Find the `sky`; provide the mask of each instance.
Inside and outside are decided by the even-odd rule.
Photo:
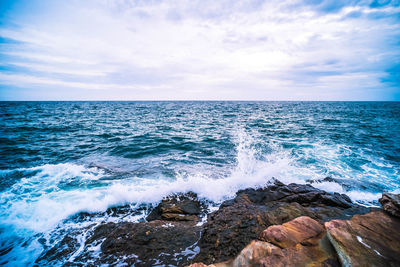
[[[356,100],[379,100],[400,101],[400,1],[380,0],[245,0],[241,1],[223,0],[173,0],[169,1],[147,0],[88,0],[84,1],[30,0],[0,0],[0,100]]]

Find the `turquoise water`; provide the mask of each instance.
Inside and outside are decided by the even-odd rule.
[[[335,179],[323,182],[313,182],[314,186],[328,191],[348,194],[352,200],[364,205],[376,205],[382,191],[400,192],[400,103],[396,102],[0,102],[0,264],[13,265],[32,265],[35,259],[70,232],[78,232],[81,247],[95,225],[107,221],[141,221],[145,213],[140,207],[157,202],[170,193],[193,191],[213,205],[233,196],[240,188],[264,186],[273,176],[286,183],[294,182],[303,183],[330,177]],[[79,253],[79,249],[70,255],[69,261],[73,261]],[[118,213],[110,213],[110,207],[121,207]],[[93,253],[99,253],[98,248],[93,248]],[[89,215],[80,216],[84,211]]]

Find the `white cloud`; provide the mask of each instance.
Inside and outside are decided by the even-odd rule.
[[[388,86],[380,81],[388,75],[385,71],[400,55],[398,44],[394,46],[389,43],[400,34],[400,26],[389,18],[373,20],[363,16],[347,18],[353,12],[368,14],[376,12],[367,6],[350,6],[333,13],[322,13],[297,1],[246,1],[239,3],[228,1],[151,1],[88,1],[88,2],[75,1],[71,4],[57,7],[24,20],[23,16],[16,22],[20,27],[16,29],[0,29],[0,35],[22,42],[16,45],[10,44],[2,53],[8,56],[6,64],[23,69],[0,75],[0,84],[22,87],[60,85],[64,87],[83,88],[77,99],[94,99],[93,92],[83,90],[109,90],[109,99],[116,99],[115,88],[131,90],[133,98],[135,90],[147,90],[148,94],[141,97],[152,99],[183,99],[249,99],[264,100],[293,99],[294,94],[303,99],[357,99],[360,90],[365,90],[367,98],[390,98],[384,90],[372,93],[371,88]],[[390,6],[379,10],[388,14],[399,12],[400,8]],[[355,88],[358,94],[352,93],[351,88]]]

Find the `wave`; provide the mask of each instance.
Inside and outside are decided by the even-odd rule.
[[[95,226],[105,222],[134,221],[144,220],[146,211],[135,209],[141,205],[156,204],[164,197],[173,193],[194,191],[201,198],[211,203],[213,210],[222,201],[233,197],[238,190],[250,187],[256,188],[266,186],[274,177],[285,183],[303,183],[314,181],[312,185],[325,191],[345,193],[354,201],[367,206],[375,206],[384,187],[379,185],[385,181],[391,181],[393,175],[397,174],[386,161],[358,154],[354,156],[354,151],[343,146],[330,146],[316,142],[312,145],[307,143],[298,143],[289,149],[275,140],[268,140],[268,150],[259,146],[260,141],[257,137],[257,133],[250,133],[243,130],[235,132],[236,155],[232,164],[221,167],[208,164],[174,165],[174,175],[163,175],[163,172],[145,172],[145,177],[137,174],[143,172],[142,168],[156,168],[160,166],[149,166],[145,160],[121,158],[110,156],[91,156],[74,163],[49,164],[35,167],[10,170],[0,170],[0,178],[14,176],[18,178],[16,182],[0,194],[0,241],[0,249],[11,250],[3,257],[2,261],[19,265],[32,263],[43,251],[43,241],[48,248],[59,242],[70,231],[74,231],[83,237],[79,242],[82,248],[88,234]],[[107,210],[112,207],[123,206],[129,203],[129,209],[123,215],[109,216]],[[345,157],[362,158],[362,168],[354,170],[346,162]],[[92,213],[81,221],[76,215],[82,212]],[[328,176],[340,177],[340,179],[322,179]]]
[[[249,187],[257,187],[264,186],[273,177],[279,178],[283,170],[288,168],[290,160],[285,157],[271,154],[267,159],[260,160],[256,159],[256,150],[251,147],[252,141],[250,137],[242,133],[238,135],[238,140],[236,164],[232,169],[228,170],[229,174],[224,177],[215,178],[210,173],[202,171],[178,172],[175,178],[163,177],[144,178],[140,177],[131,177],[118,180],[104,179],[106,175],[105,171],[98,167],[89,167],[69,163],[43,166],[17,170],[27,173],[34,173],[33,177],[23,178],[9,189],[1,194],[0,203],[3,208],[0,216],[3,224],[4,223],[38,232],[42,232],[55,227],[60,221],[80,212],[101,212],[112,206],[123,205],[130,203],[155,203],[171,193],[194,191],[200,197],[218,203],[234,195],[237,190]]]
[[[128,204],[156,203],[169,194],[190,191],[197,193],[199,197],[218,204],[225,199],[233,197],[238,190],[250,187],[263,187],[274,177],[285,183],[304,183],[310,179],[322,178],[332,174],[349,178],[355,172],[351,172],[340,157],[351,152],[342,147],[334,148],[316,144],[312,146],[306,144],[300,145],[302,150],[285,150],[274,142],[269,143],[271,153],[265,153],[257,148],[258,141],[254,133],[250,134],[243,130],[236,132],[235,138],[237,155],[234,164],[224,169],[224,175],[212,169],[200,166],[186,171],[177,170],[174,177],[159,175],[152,177],[144,177],[124,175],[121,179],[108,179],[110,170],[99,166],[67,163],[12,170],[3,170],[0,175],[8,174],[13,171],[24,172],[27,178],[21,179],[0,195],[0,204],[2,208],[0,212],[1,223],[36,232],[43,232],[53,228],[61,221],[80,212],[103,212],[111,207]],[[381,195],[356,188],[345,188],[340,182],[320,182],[313,185],[323,190],[348,194],[352,200],[367,205],[372,205]],[[330,173],[317,168],[318,164],[329,164]],[[304,164],[310,158],[319,161],[312,164]]]

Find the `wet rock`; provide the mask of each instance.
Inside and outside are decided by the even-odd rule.
[[[265,257],[259,260],[258,266],[283,267],[288,266],[303,266],[326,267],[339,267],[340,265],[335,253],[325,235],[316,245],[305,245],[297,244],[296,246],[283,249]]]
[[[261,232],[271,225],[284,223],[300,216],[308,216],[320,222],[321,223],[336,218],[345,218],[354,214],[361,213],[367,213],[369,209],[353,204],[347,196],[339,194],[332,194],[315,188],[309,185],[301,185],[295,184],[285,185],[276,180],[275,183],[267,187],[260,189],[248,189],[239,191],[235,199],[224,202],[221,206],[218,211],[209,214],[207,222],[204,226],[204,231],[199,242],[200,249],[200,253],[196,256],[195,261],[207,264],[215,262],[222,262],[233,258],[245,247],[253,240],[258,239]]]
[[[65,262],[69,258],[71,254],[79,248],[79,243],[77,239],[75,238],[73,234],[69,234],[64,237],[61,241],[53,247],[47,251],[36,260],[35,263],[40,265],[49,263],[50,262]]]
[[[203,263],[193,263],[193,264],[186,266],[189,267],[226,267],[229,266],[223,263],[220,263],[207,265]]]
[[[188,193],[184,194],[181,194],[170,196],[162,200],[160,204],[155,208],[152,211],[146,218],[148,221],[159,220],[184,221],[197,221],[202,212],[204,212],[205,208],[197,199],[197,195],[193,193]]]
[[[260,259],[259,260],[260,265],[269,266],[339,266],[339,262],[333,248],[327,239],[324,227],[319,223],[309,217],[302,216],[281,225],[276,225],[268,227],[261,235],[261,239],[267,241],[280,248],[282,248]]]
[[[193,223],[185,222],[175,222],[155,220],[151,222],[108,224],[101,225],[94,230],[93,238],[89,239],[86,245],[95,240],[104,239],[101,245],[101,251],[100,258],[94,263],[99,264],[115,264],[117,260],[123,258],[123,262],[129,265],[141,266],[162,265],[168,265],[181,266],[188,263],[198,251],[196,244],[200,236],[200,228]]]
[[[260,266],[260,260],[264,258],[269,255],[280,253],[280,249],[274,245],[269,243],[260,241],[254,240],[241,251],[240,254],[227,266]]]
[[[282,261],[290,265],[290,260],[299,263],[322,263],[334,266],[335,259],[327,256],[324,249],[328,247],[322,233],[316,237],[309,237],[321,231],[316,224],[305,218],[288,224],[292,230],[305,225],[310,228],[304,233],[286,231],[292,238],[281,242],[277,235],[269,235],[269,242],[258,241],[260,234],[271,225],[280,225],[302,216],[307,216],[321,223],[332,219],[345,218],[357,213],[366,213],[369,209],[353,204],[347,196],[338,194],[331,194],[307,185],[291,184],[287,186],[275,180],[275,184],[259,189],[248,189],[239,191],[234,199],[223,202],[219,210],[208,215],[208,221],[202,226],[197,225],[198,220],[206,211],[205,205],[200,202],[193,193],[174,195],[166,198],[150,213],[145,222],[132,223],[128,222],[114,223],[104,223],[98,226],[92,225],[80,233],[70,233],[58,244],[46,251],[36,263],[47,265],[61,263],[86,266],[113,265],[117,263],[138,266],[167,265],[181,266],[195,262],[212,263],[216,266],[231,266],[235,261],[239,265],[252,264],[254,258],[260,259],[257,264],[277,264]],[[110,210],[110,216],[132,212],[130,206]],[[84,221],[87,215],[83,215],[76,220]],[[148,208],[144,206],[141,211]]]
[[[321,224],[307,216],[302,216],[281,225],[274,225],[269,227],[261,233],[260,240],[266,241],[283,248],[294,246],[299,243],[303,243],[312,238],[319,236],[326,231]]]
[[[268,242],[253,240],[238,254],[234,260],[218,263],[209,266],[229,267],[250,266],[267,266],[271,267],[286,266],[322,266],[326,267],[331,266],[340,266],[337,256],[334,250],[326,236],[326,232],[323,226],[316,221],[308,217],[302,216],[282,225],[276,226],[271,226],[263,232],[264,238],[271,241]],[[196,265],[202,267],[207,265]]]
[[[260,260],[266,257],[266,256],[280,253],[280,249],[271,243],[254,240],[247,245],[233,261],[226,264],[228,266],[260,266]]]
[[[335,248],[343,266],[400,266],[400,219],[389,215],[382,211],[374,211],[364,215],[356,215],[350,220],[335,220],[325,223],[329,238]]]
[[[398,217],[400,217],[400,194],[384,193],[383,193],[381,199],[380,197],[379,201],[385,211],[391,215]]]
[[[274,245],[266,242],[261,241],[253,240],[246,246],[234,260],[216,263],[208,265],[201,263],[195,263],[188,266],[189,267],[219,267],[254,266],[260,266],[260,259],[264,258],[265,256],[270,255],[275,253],[279,253],[280,249]]]

